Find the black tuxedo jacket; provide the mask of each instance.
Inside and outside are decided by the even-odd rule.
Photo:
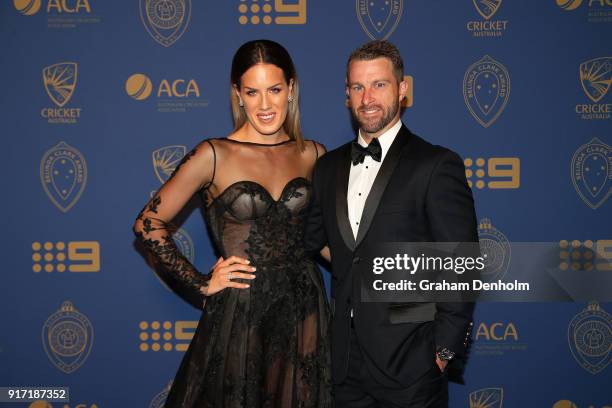
[[[332,320],[332,370],[334,382],[341,383],[347,375],[350,327],[350,309],[354,310],[354,327],[368,368],[381,384],[391,387],[407,387],[434,365],[436,346],[447,347],[459,356],[463,354],[472,324],[473,303],[360,303],[360,280],[353,267],[361,261],[360,256],[372,243],[389,242],[478,242],[476,218],[471,191],[467,184],[464,163],[457,154],[445,148],[432,145],[402,126],[386,155],[367,198],[360,223],[357,239],[354,238],[348,218],[347,199],[348,180],[351,163],[351,142],[322,156],[317,162],[313,176],[313,194],[306,234],[306,245],[309,252],[316,255],[325,244],[330,246],[332,262],[331,298]]]

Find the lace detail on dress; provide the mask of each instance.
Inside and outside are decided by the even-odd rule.
[[[168,182],[138,216],[136,233],[148,249],[172,272],[168,274],[183,288],[182,295],[189,298],[188,292],[195,296],[207,284],[208,276],[200,274],[180,253],[173,242],[168,221],[179,206],[171,201],[177,195],[199,192],[208,204],[205,208],[205,218],[216,247],[224,258],[234,255],[249,259],[257,270],[248,290],[229,288],[206,298],[206,307],[191,344],[181,364],[166,402],[166,408],[257,408],[309,408],[332,407],[331,392],[328,325],[329,313],[322,278],[316,264],[304,254],[304,230],[312,189],[309,178],[319,148],[312,143],[308,152],[300,152],[292,141],[269,146],[220,139],[210,142],[215,148],[208,161],[216,160],[216,169],[201,168],[207,163],[198,152],[186,156]],[[199,170],[191,170],[193,162],[199,163]]]
[[[161,195],[158,191],[147,203],[137,216],[133,229],[134,234],[161,267],[160,277],[181,296],[195,307],[203,309],[205,302],[205,292],[210,276],[201,274],[180,251],[173,240],[172,235],[177,229],[168,219],[161,218],[160,211],[163,204]],[[186,154],[169,177],[166,185],[172,185],[175,177],[198,151],[197,147]]]

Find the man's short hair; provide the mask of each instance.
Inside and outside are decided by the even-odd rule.
[[[356,61],[364,61],[373,60],[379,58],[388,58],[392,63],[394,74],[398,82],[398,83],[403,81],[404,66],[402,58],[398,49],[395,45],[388,41],[384,40],[375,40],[364,44],[350,54],[346,69],[346,78],[349,79],[349,70],[351,62]]]

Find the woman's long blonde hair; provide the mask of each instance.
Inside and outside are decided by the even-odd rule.
[[[237,50],[232,60],[230,88],[230,98],[235,131],[239,130],[247,121],[247,117],[243,107],[241,107],[235,89],[240,90],[242,76],[248,69],[257,64],[262,63],[275,65],[283,71],[284,78],[287,84],[293,83],[290,95],[293,101],[288,103],[288,111],[283,127],[289,138],[296,141],[302,151],[304,147],[304,142],[301,130],[299,103],[299,83],[293,62],[287,50],[280,44],[270,40],[263,39],[246,42]]]

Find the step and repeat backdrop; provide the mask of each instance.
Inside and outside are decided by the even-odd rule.
[[[70,388],[70,403],[40,401],[10,406],[85,408],[102,407],[162,407],[174,374],[195,330],[200,313],[171,292],[155,275],[151,261],[135,244],[131,226],[144,203],[163,183],[186,152],[203,139],[228,135],[232,128],[229,100],[229,72],[232,54],[245,41],[266,37],[284,44],[294,58],[301,83],[301,107],[305,135],[333,149],[354,137],[345,103],[344,78],[346,59],[352,50],[370,39],[389,39],[401,48],[411,89],[402,121],[416,134],[460,153],[475,197],[482,243],[497,254],[500,269],[512,262],[509,242],[558,242],[559,270],[609,270],[612,254],[612,7],[612,0],[334,0],[4,0],[0,5],[1,73],[7,81],[0,98],[4,172],[2,176],[2,277],[0,283],[0,386],[65,386]],[[479,408],[524,407],[579,408],[612,406],[612,305],[595,301],[588,303],[481,303],[477,308],[464,384],[451,384],[451,406]],[[201,203],[194,199],[178,218],[175,239],[182,251],[202,271],[207,271],[215,259],[202,216]]]

